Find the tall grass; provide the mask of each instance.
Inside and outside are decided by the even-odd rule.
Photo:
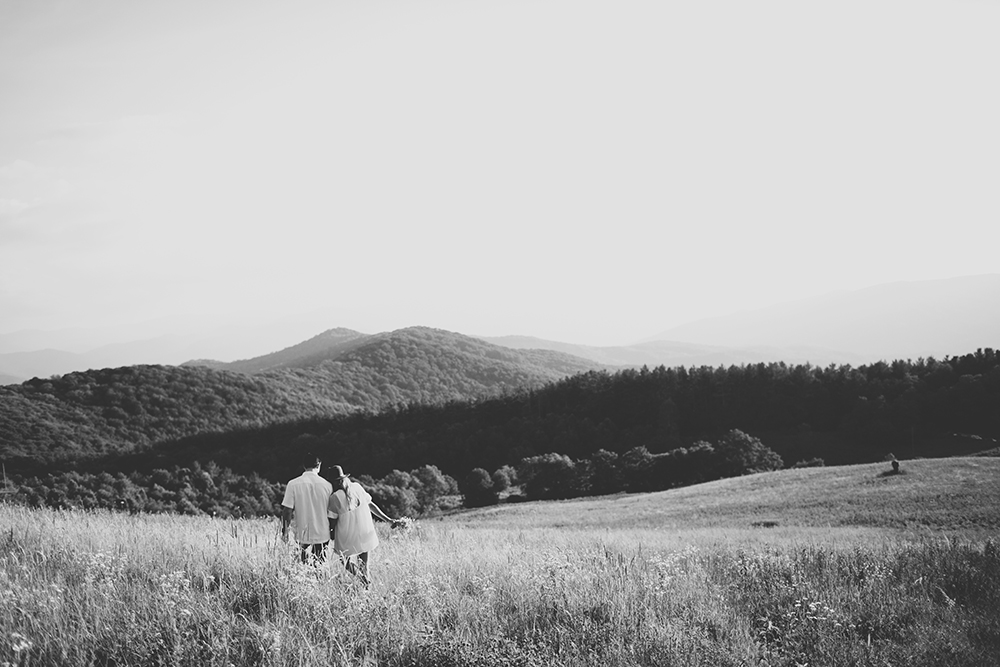
[[[295,549],[279,542],[276,522],[35,510],[0,505],[0,665],[610,665],[996,665],[1000,647],[1000,550],[994,540],[922,539],[854,529],[696,530],[538,528],[428,520],[406,534],[385,532],[373,559],[374,586],[365,590],[334,562],[317,568],[297,564]]]

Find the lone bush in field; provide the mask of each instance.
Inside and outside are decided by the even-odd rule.
[[[715,448],[718,464],[718,472],[720,477],[730,477],[782,469],[783,462],[780,456],[768,448],[757,438],[749,435],[735,428],[726,434],[716,443]]]

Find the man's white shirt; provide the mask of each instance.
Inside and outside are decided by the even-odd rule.
[[[286,487],[282,505],[294,510],[293,523],[295,540],[300,544],[321,544],[330,540],[328,503],[333,490],[332,484],[313,471],[305,471],[302,475],[290,481]]]

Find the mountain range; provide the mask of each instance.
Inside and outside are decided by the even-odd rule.
[[[929,281],[888,283],[854,291],[839,292],[755,310],[702,320],[671,328],[647,339],[697,342],[702,345],[733,347],[766,345],[781,348],[805,346],[850,353],[864,358],[866,362],[925,357],[941,358],[982,347],[1000,348],[1000,273]]]
[[[56,462],[90,456],[130,452],[158,442],[212,432],[259,427],[284,422],[336,417],[361,412],[378,412],[405,405],[429,405],[491,397],[542,386],[565,377],[602,367],[598,364],[552,350],[512,350],[471,337],[435,329],[416,327],[371,336],[343,329],[331,330],[300,344],[272,354],[237,362],[195,361],[177,366],[139,365],[69,373],[0,388],[0,461]]]
[[[506,336],[502,337],[483,337],[488,342],[515,349],[537,349],[558,351],[608,366],[617,367],[678,367],[723,366],[783,361],[790,364],[810,363],[822,366],[830,364],[862,364],[867,360],[860,355],[817,347],[790,345],[784,347],[763,345],[745,346],[708,345],[672,340],[654,340],[626,346],[587,346],[551,341],[525,336]]]
[[[983,347],[1000,347],[1000,273],[941,280],[890,283],[859,290],[841,292],[683,324],[629,345],[600,347],[545,340],[528,336],[478,337],[483,341],[506,349],[556,352],[576,357],[570,367],[712,366],[781,361],[791,364],[861,364],[881,360],[948,356]],[[149,337],[97,346],[94,332],[17,332],[0,335],[0,384],[15,384],[33,377],[44,378],[76,371],[144,364],[195,364],[250,374],[281,368],[307,368],[319,361],[336,359],[393,333],[366,334],[346,329],[332,329],[280,351],[230,362],[209,360],[185,361],[204,356],[200,352],[224,355],[246,349],[237,329],[194,335]]]
[[[514,349],[452,332],[416,327],[373,335],[337,328],[274,353],[233,362],[195,361],[180,365],[137,365],[76,372],[0,387],[0,461],[19,474],[84,466],[128,471],[142,459],[149,470],[178,462],[207,461],[245,471],[269,470],[303,447],[323,446],[340,461],[361,462],[370,470],[412,469],[428,462],[462,473],[485,464],[494,468],[548,452],[572,456],[604,449],[622,454],[637,446],[656,452],[690,446],[700,452],[698,440],[734,427],[765,435],[787,462],[817,458],[852,461],[895,451],[955,455],[955,439],[968,436],[980,450],[986,437],[997,438],[997,351],[983,349],[942,360],[823,367],[777,363],[719,367],[632,369],[610,373],[615,368],[556,350]]]
[[[599,368],[603,365],[555,350],[535,349],[516,350],[496,345],[480,339],[442,330],[423,327],[412,327],[391,332],[370,335],[343,328],[332,329],[301,343],[267,355],[227,363],[211,360],[195,360],[181,366],[198,366],[250,375],[322,370],[326,371],[353,364],[383,374],[396,375],[400,366],[407,370],[399,379],[402,385],[412,385],[422,368],[433,373],[447,371],[453,384],[459,376],[475,384],[454,398],[494,391],[499,387],[515,389]],[[440,394],[431,397],[432,403],[441,400]]]

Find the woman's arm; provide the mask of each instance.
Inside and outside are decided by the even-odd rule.
[[[386,515],[372,500],[369,504],[370,509],[373,515],[380,520],[389,522],[394,524],[398,521]]]

